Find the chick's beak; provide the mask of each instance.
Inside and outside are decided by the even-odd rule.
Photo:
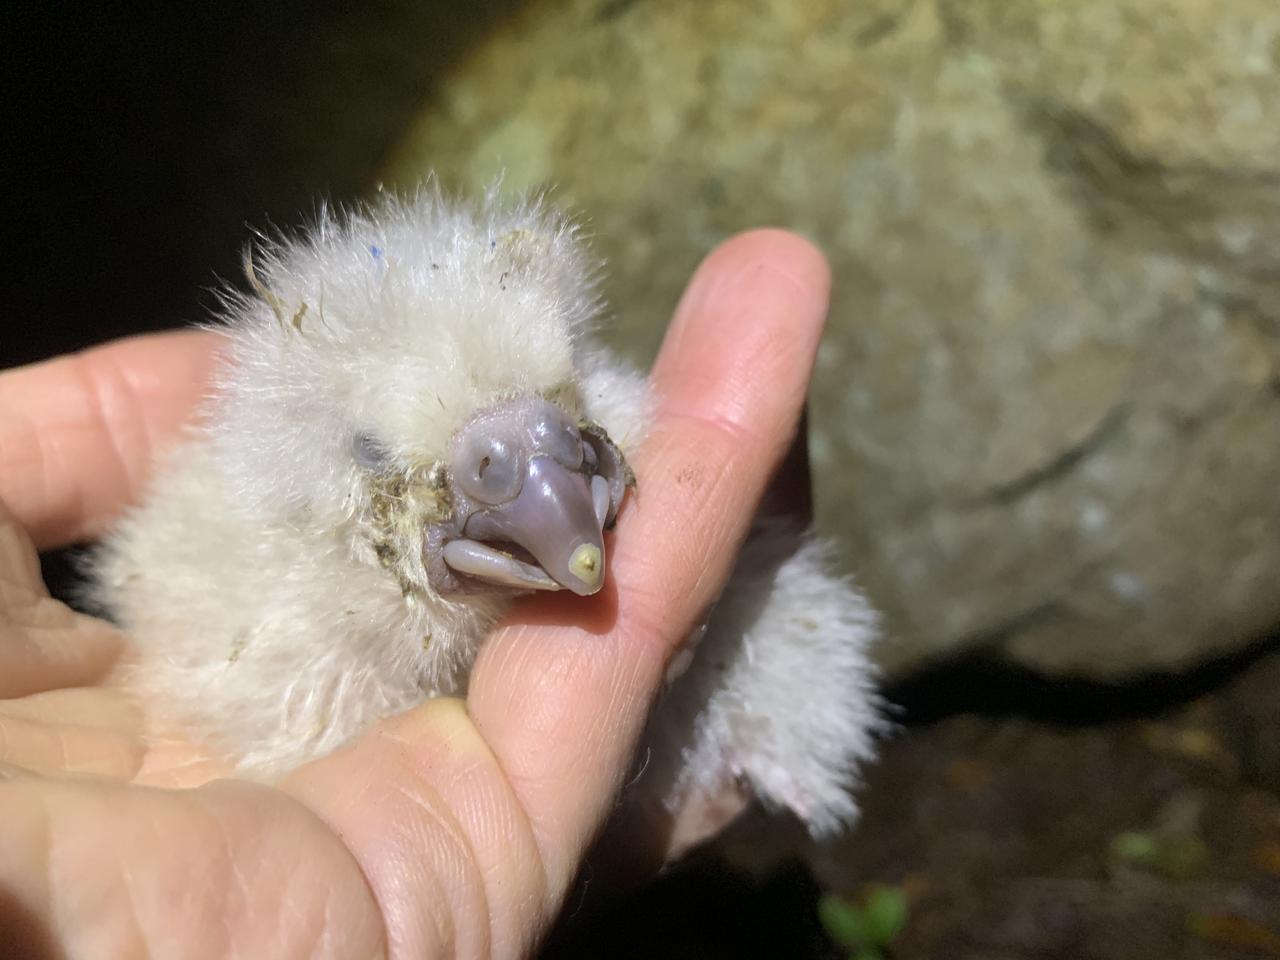
[[[608,492],[602,489],[603,481],[566,468],[548,456],[533,456],[527,462],[527,472],[519,495],[508,503],[473,514],[465,524],[464,535],[471,541],[508,541],[528,551],[551,583],[525,582],[525,586],[544,589],[566,588],[583,597],[598,592],[604,580],[604,550],[602,530],[606,517]],[[530,580],[536,579],[535,567],[515,561],[521,567],[529,568]],[[454,560],[446,549],[446,560],[456,567]]]

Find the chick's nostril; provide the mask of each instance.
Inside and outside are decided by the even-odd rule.
[[[454,459],[454,475],[465,494],[483,503],[493,505],[506,502],[518,495],[523,482],[523,456],[517,445],[485,429],[474,429],[462,438]]]

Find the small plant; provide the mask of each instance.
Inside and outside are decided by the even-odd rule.
[[[1134,832],[1119,833],[1112,841],[1110,851],[1113,858],[1122,863],[1162,875],[1175,880],[1189,880],[1202,873],[1209,858],[1209,852],[1203,840],[1190,833]]]
[[[907,919],[908,907],[905,894],[898,888],[883,886],[875,888],[859,905],[834,894],[825,894],[818,902],[818,914],[824,930],[834,943],[848,952],[849,960],[884,960],[888,955],[892,942],[904,927]]]

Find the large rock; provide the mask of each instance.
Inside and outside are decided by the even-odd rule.
[[[668,311],[698,257],[729,232],[771,221],[812,234],[831,256],[836,283],[833,317],[814,390],[814,446],[820,526],[843,539],[849,563],[885,611],[896,639],[882,654],[893,673],[957,652],[988,650],[1042,670],[1112,676],[1177,666],[1232,650],[1280,622],[1280,9],[1273,0],[1097,0],[856,2],[575,0],[529,3],[452,72],[390,166],[390,181],[406,183],[435,168],[447,183],[478,189],[503,167],[509,188],[555,182],[559,201],[586,213],[611,270],[607,292],[620,317],[614,340],[641,362],[653,352]]]

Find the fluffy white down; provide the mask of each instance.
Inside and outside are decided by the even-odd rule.
[[[234,760],[249,775],[268,778],[346,743],[369,724],[436,694],[462,691],[478,647],[510,599],[498,591],[445,598],[422,588],[420,550],[377,555],[368,537],[374,505],[367,476],[353,457],[353,437],[372,436],[411,489],[444,451],[450,435],[479,408],[516,393],[538,392],[603,425],[625,451],[640,440],[651,406],[645,381],[593,343],[590,330],[598,311],[593,262],[569,221],[537,202],[464,204],[427,189],[415,197],[321,221],[304,236],[269,241],[252,255],[256,296],[227,295],[222,333],[227,337],[226,360],[196,428],[156,466],[147,497],[120,522],[95,556],[93,599],[133,635],[139,652],[125,680],[169,709],[162,722],[181,725]],[[771,805],[789,807],[820,833],[852,818],[856,809],[849,793],[858,763],[869,758],[877,714],[866,650],[876,623],[860,593],[827,573],[823,548],[783,527],[766,527],[750,543],[692,667],[661,702],[650,735],[668,759],[662,779],[670,803],[683,793],[745,780]]]
[[[818,836],[829,834],[853,821],[858,809],[851,793],[860,764],[874,758],[876,736],[883,727],[868,649],[878,635],[878,617],[852,583],[830,573],[830,546],[785,520],[767,520],[757,523],[723,595],[712,614],[689,671],[673,683],[650,724],[655,753],[650,787],[670,809],[679,808],[694,796],[715,797],[734,781],[746,783],[768,806],[790,809]]]

